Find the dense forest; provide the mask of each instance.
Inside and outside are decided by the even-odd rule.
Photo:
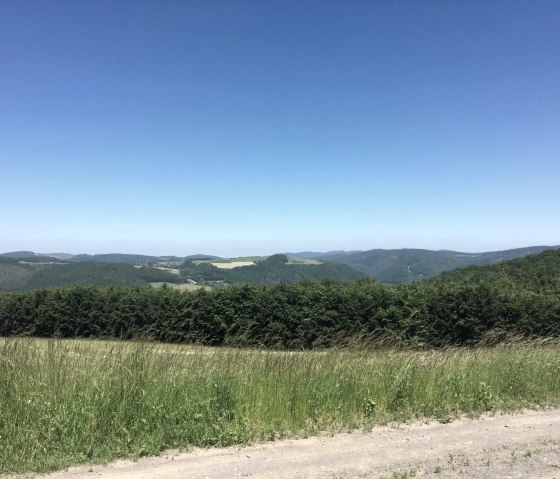
[[[350,283],[337,280],[308,281],[294,284],[264,285],[234,285],[209,291],[179,292],[170,288],[154,289],[107,287],[81,287],[0,294],[0,336],[21,335],[73,337],[108,337],[125,338],[141,334],[155,340],[178,342],[195,342],[212,345],[258,346],[282,348],[304,348],[333,346],[351,338],[390,340],[394,344],[437,347],[499,341],[510,333],[532,337],[560,336],[560,249],[492,266],[472,267],[447,274],[430,281],[394,286],[383,285],[371,279],[359,279]]]

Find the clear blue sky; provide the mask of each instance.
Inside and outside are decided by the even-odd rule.
[[[479,251],[542,244],[560,244],[560,2],[532,0],[330,1],[244,1],[4,0],[0,4],[0,252],[27,249],[39,252],[185,254],[201,252],[229,256],[285,251],[414,247]]]

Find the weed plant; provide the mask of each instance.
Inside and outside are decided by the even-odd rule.
[[[556,346],[525,344],[492,348],[419,351],[388,349],[369,351],[362,349],[290,352],[197,347],[141,342],[21,339],[0,339],[0,473],[47,471],[81,463],[100,463],[119,457],[135,457],[158,453],[164,449],[194,446],[221,446],[351,429],[395,420],[404,421],[416,418],[434,418],[447,422],[462,414],[476,415],[488,411],[560,406],[560,349]]]

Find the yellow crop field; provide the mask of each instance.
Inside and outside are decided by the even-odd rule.
[[[256,263],[253,261],[231,261],[229,262],[213,262],[209,263],[216,267],[222,269],[232,269],[237,267],[254,265]]]

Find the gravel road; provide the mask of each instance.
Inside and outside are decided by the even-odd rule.
[[[435,422],[375,427],[372,432],[356,432],[326,437],[279,441],[240,448],[236,447],[221,449],[195,449],[189,452],[169,451],[156,458],[146,458],[136,461],[122,460],[104,466],[78,467],[41,477],[52,479],[81,479],[85,478],[122,479],[189,479],[219,479],[245,477],[252,479],[271,478],[373,478],[402,479],[412,477],[457,478],[535,478],[560,479],[560,410],[532,411],[511,415],[488,415],[476,420],[462,418],[447,425]]]

